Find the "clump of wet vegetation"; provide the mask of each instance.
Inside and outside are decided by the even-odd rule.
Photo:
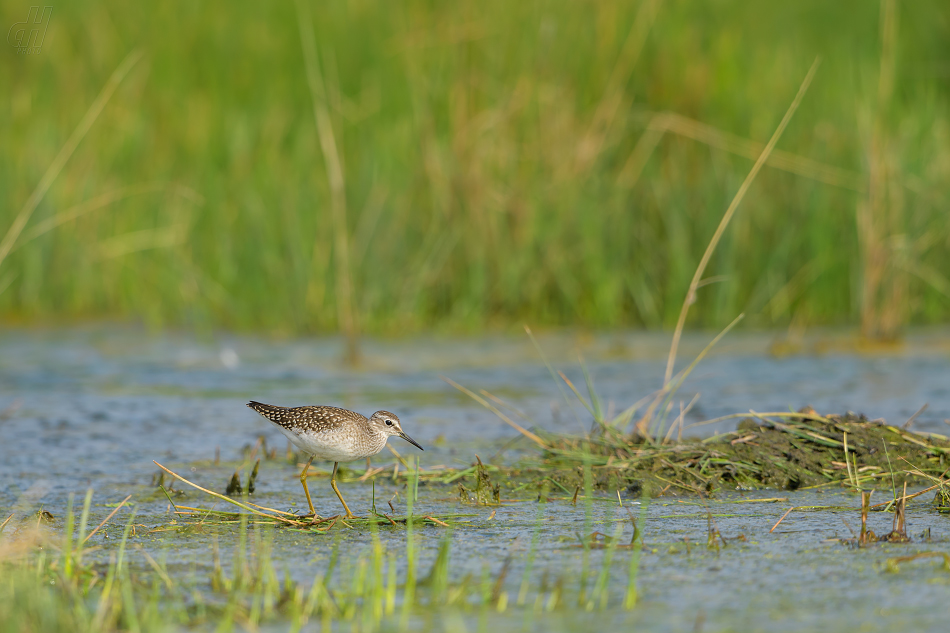
[[[473,476],[475,481],[474,489],[467,488],[463,482],[464,475],[457,483],[460,501],[464,503],[472,503],[482,505],[498,505],[500,502],[500,484],[493,483],[488,469],[482,462],[480,458],[476,455],[476,459],[477,463],[474,467],[475,471]]]
[[[588,393],[587,397],[561,372],[554,370],[535,341],[538,350],[555,381],[566,386],[576,399],[571,401],[563,391],[568,407],[578,401],[593,418],[593,430],[584,437],[558,436],[524,428],[502,410],[517,410],[483,389],[479,395],[450,379],[445,381],[492,412],[540,449],[540,460],[526,468],[508,470],[507,480],[536,479],[539,489],[547,481],[569,494],[582,486],[584,467],[592,468],[594,488],[655,496],[671,493],[707,495],[723,490],[772,488],[786,490],[838,485],[858,489],[881,481],[894,488],[902,484],[930,483],[938,489],[935,506],[950,509],[950,490],[943,479],[950,467],[950,438],[940,434],[911,431],[909,427],[916,415],[899,427],[855,413],[822,415],[807,406],[798,411],[736,413],[700,423],[709,424],[738,419],[737,429],[705,438],[682,438],[685,416],[699,397],[697,393],[685,408],[681,403],[678,417],[670,419],[674,395],[709,350],[741,319],[741,315],[721,333],[683,370],[665,379],[664,386],[618,414],[612,416],[604,412],[587,368],[582,364]],[[676,350],[674,341],[669,364],[671,372]],[[636,424],[634,415],[643,410]]]
[[[245,488],[241,483],[238,471],[235,471],[226,488],[226,495],[242,494]],[[248,477],[246,488],[247,492],[251,494],[255,492],[255,486],[259,470],[260,463],[260,459],[258,459]]]
[[[721,489],[773,488],[787,490],[834,484],[859,486],[886,479],[886,484],[919,483],[940,477],[947,470],[950,438],[932,433],[920,433],[870,420],[858,414],[820,415],[809,409],[796,413],[753,414],[740,420],[736,430],[703,439],[690,439],[672,442],[657,442],[636,434],[624,435],[605,427],[596,436],[587,438],[554,438],[544,452],[543,467],[551,471],[547,476],[568,487],[577,485],[581,476],[578,463],[592,464],[596,486],[605,489],[651,490],[656,494],[671,490],[706,495]]]

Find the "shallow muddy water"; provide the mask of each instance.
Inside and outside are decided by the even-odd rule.
[[[364,343],[362,369],[340,370],[338,340],[270,341],[235,336],[205,340],[173,335],[154,337],[130,328],[54,330],[7,330],[0,337],[0,514],[24,516],[43,507],[61,524],[68,496],[94,488],[93,525],[130,493],[139,524],[149,529],[169,524],[169,503],[152,484],[157,461],[199,484],[222,493],[231,474],[243,464],[243,450],[263,436],[282,458],[287,440],[265,420],[243,405],[249,398],[282,405],[337,404],[368,414],[381,407],[397,413],[425,453],[395,439],[390,444],[403,455],[417,457],[423,467],[469,467],[477,453],[485,462],[514,464],[535,450],[512,429],[442,380],[444,375],[476,391],[484,388],[526,414],[534,425],[549,431],[582,434],[591,421],[574,399],[565,400],[527,337],[497,337],[468,341],[428,339]],[[587,630],[593,616],[607,626],[640,624],[652,630],[945,630],[944,610],[950,577],[933,558],[905,563],[887,572],[886,560],[923,551],[950,552],[950,518],[930,510],[930,493],[910,502],[907,527],[913,543],[854,548],[840,542],[859,527],[859,497],[839,489],[822,491],[721,492],[711,500],[665,496],[648,503],[638,581],[640,604],[631,613],[617,607],[627,585],[630,550],[616,550],[609,568],[609,608],[591,614],[576,608],[532,616],[532,624],[551,630]],[[822,412],[853,410],[900,424],[926,403],[915,430],[950,432],[950,339],[937,332],[911,337],[906,348],[876,355],[833,352],[776,359],[766,354],[770,335],[737,335],[720,345],[697,369],[680,392],[684,401],[701,394],[686,424],[746,410],[781,411],[809,404]],[[421,574],[430,567],[442,539],[450,537],[452,575],[496,573],[510,559],[504,590],[511,594],[510,610],[480,622],[455,622],[468,629],[520,630],[531,607],[517,606],[523,575],[531,557],[529,606],[542,579],[561,577],[578,587],[586,563],[592,584],[600,572],[604,551],[578,548],[578,537],[598,530],[629,542],[640,499],[621,491],[622,509],[615,495],[572,506],[563,491],[547,489],[550,503],[537,503],[538,490],[503,491],[501,508],[460,505],[455,485],[421,485],[416,513],[473,515],[453,521],[454,528],[417,528]],[[605,409],[621,410],[660,386],[668,338],[658,335],[540,336],[541,347],[580,388],[585,383],[576,355],[583,354]],[[267,529],[279,565],[304,584],[328,564],[335,542],[350,557],[369,550],[371,539],[366,530],[334,530],[329,536]],[[228,527],[204,531],[141,531],[134,545],[168,562],[170,571],[208,576],[212,544],[216,539],[227,566],[235,537]],[[292,510],[305,504],[294,465],[281,458],[262,462],[253,502]],[[346,478],[341,488],[354,512],[365,513],[372,503],[373,486]],[[309,484],[319,514],[336,514],[339,505],[324,477],[312,477]],[[397,512],[405,512],[403,486],[381,475],[374,486],[377,506],[392,498]],[[390,551],[404,552],[406,531],[382,529],[379,536]],[[691,359],[712,337],[695,333],[686,338],[680,358]],[[869,526],[880,535],[890,530],[892,514],[872,513]],[[772,534],[769,530],[791,506],[830,506],[837,509],[792,512]],[[176,502],[211,507],[210,499],[188,489]],[[726,541],[716,549],[707,548],[710,516]],[[692,429],[702,435],[734,429],[735,420]],[[123,519],[96,536],[100,543],[117,537]],[[388,450],[373,461],[390,472],[395,462]],[[884,501],[890,490],[877,492],[875,501]]]

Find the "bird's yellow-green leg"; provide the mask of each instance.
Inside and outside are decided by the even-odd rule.
[[[337,487],[335,479],[338,467],[338,462],[335,461],[333,471],[331,475],[331,486],[341,502],[345,509],[346,513],[346,518],[350,519],[357,518],[353,515],[345,501]]]
[[[308,488],[307,479],[309,468],[315,456],[311,456],[307,463],[304,467],[300,475],[300,480],[306,495],[306,497],[309,507],[310,515],[316,516],[315,511]]]

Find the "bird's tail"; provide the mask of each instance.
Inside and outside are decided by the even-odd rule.
[[[254,410],[264,417],[275,422],[279,422],[284,419],[287,408],[273,405],[266,404],[254,401],[247,402],[248,407]]]

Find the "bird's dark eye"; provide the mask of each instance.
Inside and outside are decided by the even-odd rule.
[[[393,424],[394,423],[390,420],[386,420],[386,425],[388,426],[392,426]]]

